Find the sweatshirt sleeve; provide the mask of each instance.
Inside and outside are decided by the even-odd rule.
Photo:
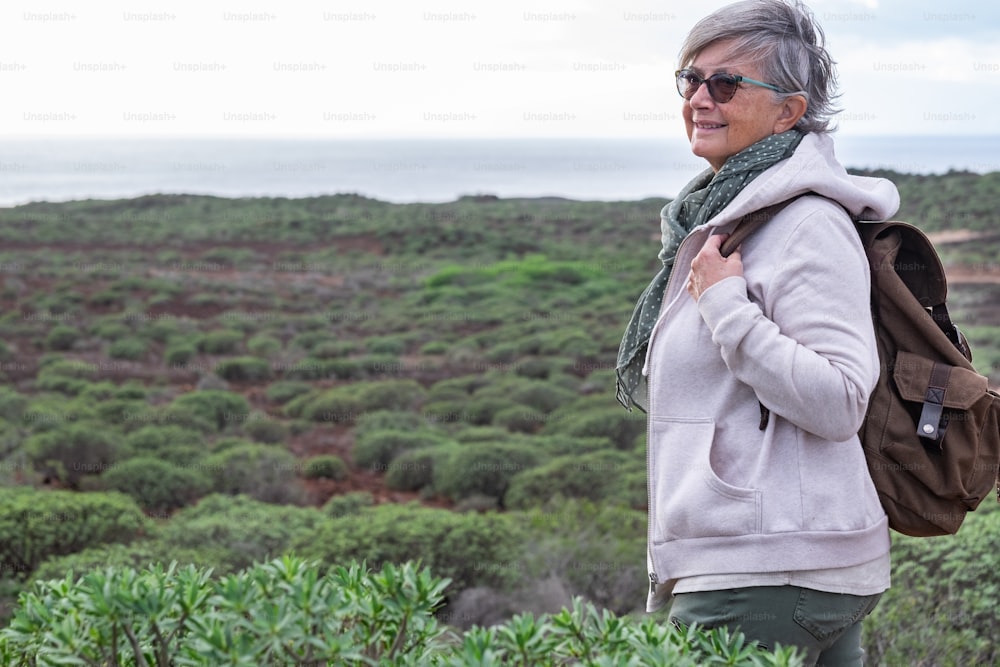
[[[861,243],[850,221],[827,208],[817,208],[798,223],[781,246],[768,253],[759,245],[757,260],[777,262],[764,298],[765,310],[748,298],[746,281],[741,277],[726,278],[704,292],[697,305],[730,372],[753,389],[761,403],[774,413],[803,429],[830,441],[846,441],[856,434],[864,418],[870,394],[878,378],[879,364],[870,309],[870,275]]]

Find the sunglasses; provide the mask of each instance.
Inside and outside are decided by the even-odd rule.
[[[739,75],[724,73],[716,73],[707,78],[703,78],[690,69],[682,69],[675,73],[678,92],[686,100],[690,100],[703,83],[707,84],[709,95],[717,103],[727,103],[733,98],[742,82],[770,89],[779,92],[786,92],[776,86],[758,81]]]

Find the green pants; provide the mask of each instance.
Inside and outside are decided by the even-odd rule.
[[[676,594],[669,612],[669,620],[676,625],[688,626],[695,623],[706,628],[727,627],[741,630],[749,641],[755,641],[763,648],[770,650],[778,643],[784,646],[794,645],[807,653],[805,664],[832,667],[857,667],[863,664],[864,651],[861,647],[861,620],[874,609],[881,595],[859,596],[823,592],[794,586],[763,586]]]

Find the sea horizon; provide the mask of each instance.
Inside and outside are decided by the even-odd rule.
[[[652,198],[671,199],[680,188],[708,166],[706,162],[691,154],[683,137],[621,138],[481,138],[314,139],[308,138],[65,138],[0,138],[0,206],[9,207],[35,201],[57,202],[84,199],[121,199],[153,194],[190,194],[226,197],[305,197],[352,193],[393,203],[453,201],[464,196],[490,195],[505,198],[557,197],[580,200],[631,201]],[[1000,171],[1000,136],[835,136],[837,156],[847,169],[879,169],[911,174],[939,174],[954,170],[984,173]]]

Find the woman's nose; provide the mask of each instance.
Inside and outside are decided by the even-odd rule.
[[[709,92],[707,81],[703,81],[698,87],[688,102],[694,107],[699,108],[704,108],[715,104]]]

